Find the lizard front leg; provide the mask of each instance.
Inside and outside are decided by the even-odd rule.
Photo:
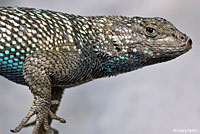
[[[58,109],[59,106],[61,101],[64,90],[64,88],[58,87],[52,87],[51,98],[51,108],[50,106],[51,111],[55,114]],[[44,128],[42,124],[39,130],[39,134],[44,134],[46,133]],[[36,121],[32,121],[34,122],[31,122],[25,125],[24,127],[27,127],[35,125]],[[51,125],[52,119],[51,117],[47,118],[49,119],[49,125]],[[55,129],[53,128],[55,134],[56,134],[60,133]]]
[[[64,90],[64,88],[58,87],[52,87],[51,98],[51,104],[52,104],[50,108],[53,113],[55,114],[58,109],[59,106],[61,101]],[[49,124],[51,124],[52,120],[52,118],[49,118]]]
[[[52,68],[51,67],[50,62],[52,63],[54,59],[49,56],[48,53],[42,53],[36,52],[38,53],[35,53],[31,56],[27,58],[25,62],[23,67],[24,77],[26,82],[34,96],[34,101],[27,115],[15,129],[10,131],[17,133],[16,132],[20,131],[23,127],[33,115],[36,115],[36,122],[34,126],[33,133],[34,134],[38,134],[39,130],[43,123],[43,126],[47,134],[52,134],[53,132],[49,125],[52,118],[53,119],[58,120],[63,123],[65,123],[65,120],[59,117],[54,114],[55,111],[52,112],[50,108],[51,108],[52,89],[51,85],[50,74]]]
[[[55,114],[56,114],[56,110],[57,111],[60,104],[60,100],[61,101],[64,90],[64,88],[58,87],[52,87],[51,98],[51,105],[50,110]],[[39,134],[44,134],[46,133],[44,128],[43,125],[42,125],[39,130]],[[49,125],[51,125],[52,119],[51,117],[48,117],[49,121]],[[52,129],[54,130],[54,134],[58,134],[58,131],[56,129]],[[35,120],[33,123],[35,124]]]

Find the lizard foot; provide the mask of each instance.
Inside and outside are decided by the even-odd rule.
[[[43,123],[43,126],[45,130],[47,133],[48,134],[53,134],[54,132],[52,128],[50,127],[48,119],[50,118],[56,120],[60,121],[62,123],[66,123],[65,119],[59,117],[50,110],[50,106],[49,106],[50,104],[44,100],[41,100],[41,98],[39,99],[35,99],[33,104],[31,108],[26,116],[21,122],[15,129],[11,130],[11,132],[16,133],[20,131],[25,125],[28,121],[33,115],[36,115],[35,125],[34,126],[33,133],[31,134],[38,134],[39,129]]]
[[[34,126],[36,122],[36,121],[37,120],[33,121],[24,125],[23,127],[25,127]],[[59,105],[60,103],[60,101],[58,100],[52,100],[51,102],[51,106],[55,105]]]

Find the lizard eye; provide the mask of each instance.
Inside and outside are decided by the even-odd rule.
[[[152,34],[156,31],[154,30],[156,29],[149,27],[146,28],[147,33]]]
[[[155,37],[157,32],[156,33],[156,29],[152,27],[148,27],[150,26],[146,27],[145,32],[146,35],[151,37]]]

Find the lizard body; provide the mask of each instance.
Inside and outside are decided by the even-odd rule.
[[[55,115],[61,99],[64,88],[76,86],[100,78],[114,76],[141,68],[145,66],[167,61],[175,58],[187,52],[192,46],[192,40],[186,35],[178,30],[175,26],[165,19],[156,17],[156,18],[129,17],[121,16],[79,16],[46,10],[39,10],[31,8],[7,7],[0,7],[0,75],[1,75],[14,82],[28,86],[34,96],[34,101],[32,106],[26,117],[22,121],[12,132],[19,132],[31,117],[36,114],[36,120],[32,134],[42,133],[41,127],[48,134],[52,133],[50,126],[51,120],[55,119],[65,123],[65,120]]]

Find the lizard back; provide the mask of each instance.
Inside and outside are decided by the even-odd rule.
[[[35,51],[42,50],[51,51],[58,51],[63,50],[78,53],[81,51],[81,47],[80,42],[81,38],[86,38],[84,37],[77,36],[77,38],[74,38],[78,32],[82,32],[74,28],[78,25],[77,19],[74,15],[64,14],[64,13],[42,10],[38,10],[31,8],[22,8],[2,7],[0,10],[0,74],[10,80],[21,84],[25,84],[23,76],[23,72],[22,70],[24,62],[27,56],[28,56]],[[78,18],[84,20],[83,16]],[[88,35],[87,38],[91,38]],[[78,31],[76,33],[73,31]]]

